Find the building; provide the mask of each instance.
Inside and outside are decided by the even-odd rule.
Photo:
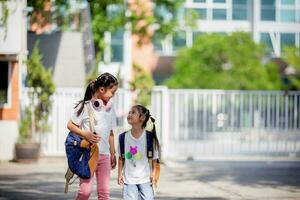
[[[253,39],[257,42],[265,43],[269,49],[271,57],[280,57],[285,45],[300,46],[300,0],[186,0],[183,7],[179,11],[177,15],[183,19],[184,13],[192,10],[198,13],[199,18],[196,22],[197,26],[193,29],[182,27],[175,36],[170,36],[163,40],[158,35],[154,35],[153,41],[155,54],[157,56],[151,56],[155,61],[151,61],[155,66],[145,63],[146,68],[154,73],[154,78],[159,82],[164,78],[168,76],[165,73],[173,70],[166,70],[166,66],[160,63],[168,63],[172,65],[176,52],[179,48],[192,45],[196,38],[203,33],[212,33],[229,34],[236,31],[243,31],[251,33]],[[111,51],[104,52],[105,66],[120,66],[122,71],[128,72],[136,51],[134,45],[132,45],[132,35],[126,31],[121,31],[114,33],[106,33],[106,42],[110,45]],[[150,51],[153,47],[149,46]]]
[[[58,9],[55,6],[51,5],[51,1],[45,1],[45,12],[50,12],[52,16],[59,14],[65,17],[76,16],[77,21],[72,19],[66,26],[66,30],[62,31],[62,28],[58,25],[57,20],[53,17],[52,20],[42,23],[45,18],[41,17],[37,21],[39,22],[31,22],[29,27],[27,44],[29,53],[30,56],[36,41],[39,41],[39,50],[42,56],[42,63],[47,68],[51,68],[53,72],[53,80],[57,88],[85,88],[85,79],[88,73],[91,69],[95,58],[94,53],[93,39],[91,31],[90,14],[88,3],[84,1],[83,2],[75,1],[69,1],[70,5],[69,9],[63,6]]]
[[[0,25],[0,160],[11,160],[14,156],[14,145],[18,137],[18,122],[20,118],[20,112],[19,112],[21,96],[20,96],[22,88],[22,73],[25,69],[24,62],[27,56],[27,36],[26,17],[27,13],[26,8],[26,0],[20,0],[18,1],[11,1],[3,2],[1,6],[6,5],[9,13],[6,22],[1,21],[4,25]],[[2,16],[2,9],[0,9],[0,16]]]

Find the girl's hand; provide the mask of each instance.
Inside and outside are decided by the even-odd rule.
[[[116,157],[113,153],[111,156],[111,168],[114,169],[115,169],[116,165]]]
[[[124,179],[123,174],[118,174],[118,184],[122,186],[124,185]]]
[[[98,143],[101,139],[101,137],[99,135],[95,134],[90,131],[84,131],[83,136],[84,134],[85,139],[89,141],[91,143]]]

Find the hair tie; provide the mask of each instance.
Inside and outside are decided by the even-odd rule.
[[[152,118],[150,114],[150,118],[153,124],[154,122],[155,124],[155,119],[153,117]]]
[[[92,80],[90,83],[90,84],[93,88],[96,82],[96,80]]]

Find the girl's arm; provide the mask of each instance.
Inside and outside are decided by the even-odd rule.
[[[116,162],[115,151],[114,138],[114,134],[112,130],[111,130],[109,138],[110,153],[111,157],[111,166],[113,170],[116,166]]]
[[[81,130],[76,124],[74,124],[70,119],[67,125],[67,128],[72,132],[78,135],[92,143],[98,143],[100,140],[100,136],[92,133],[91,131],[85,131]]]
[[[119,185],[123,185],[124,184],[123,169],[124,163],[122,162],[124,162],[121,156],[119,156],[118,165],[118,183]]]

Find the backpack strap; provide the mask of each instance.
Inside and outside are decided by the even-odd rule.
[[[98,144],[91,144],[90,147],[90,158],[88,162],[90,169],[90,173],[92,177],[94,173],[95,173],[100,154],[99,153],[99,149]],[[95,117],[94,112],[90,103],[89,102],[88,107],[89,121],[90,129],[92,133],[96,134],[95,129]]]
[[[151,132],[147,131],[146,132],[146,141],[147,145],[146,143],[147,151],[147,155],[148,159],[152,159],[153,157],[153,152],[154,154],[153,149],[153,136]]]
[[[125,159],[125,136],[126,132],[123,132],[123,133],[119,135],[119,141],[120,155],[122,159]]]
[[[68,193],[69,184],[70,186],[73,182],[74,184],[75,179],[76,181],[78,177],[77,175],[74,179],[73,176],[74,178],[74,174],[70,169],[69,167],[65,175],[65,179],[66,181],[65,186],[64,193]],[[72,179],[73,177],[73,181]]]
[[[90,104],[90,103],[87,105],[89,118],[89,123],[91,132],[93,132],[94,134],[95,130],[95,120],[94,113]]]
[[[149,131],[146,131],[146,137],[147,153],[148,161],[150,169],[150,173],[154,172],[153,171],[153,165],[152,165],[154,154],[154,149],[156,148],[154,144],[154,140],[153,133]],[[158,185],[159,178],[160,172],[160,166],[159,157],[156,161],[156,167],[155,165],[156,174],[154,178],[153,176],[152,188],[153,194],[156,194]],[[158,153],[159,155],[159,152]]]

